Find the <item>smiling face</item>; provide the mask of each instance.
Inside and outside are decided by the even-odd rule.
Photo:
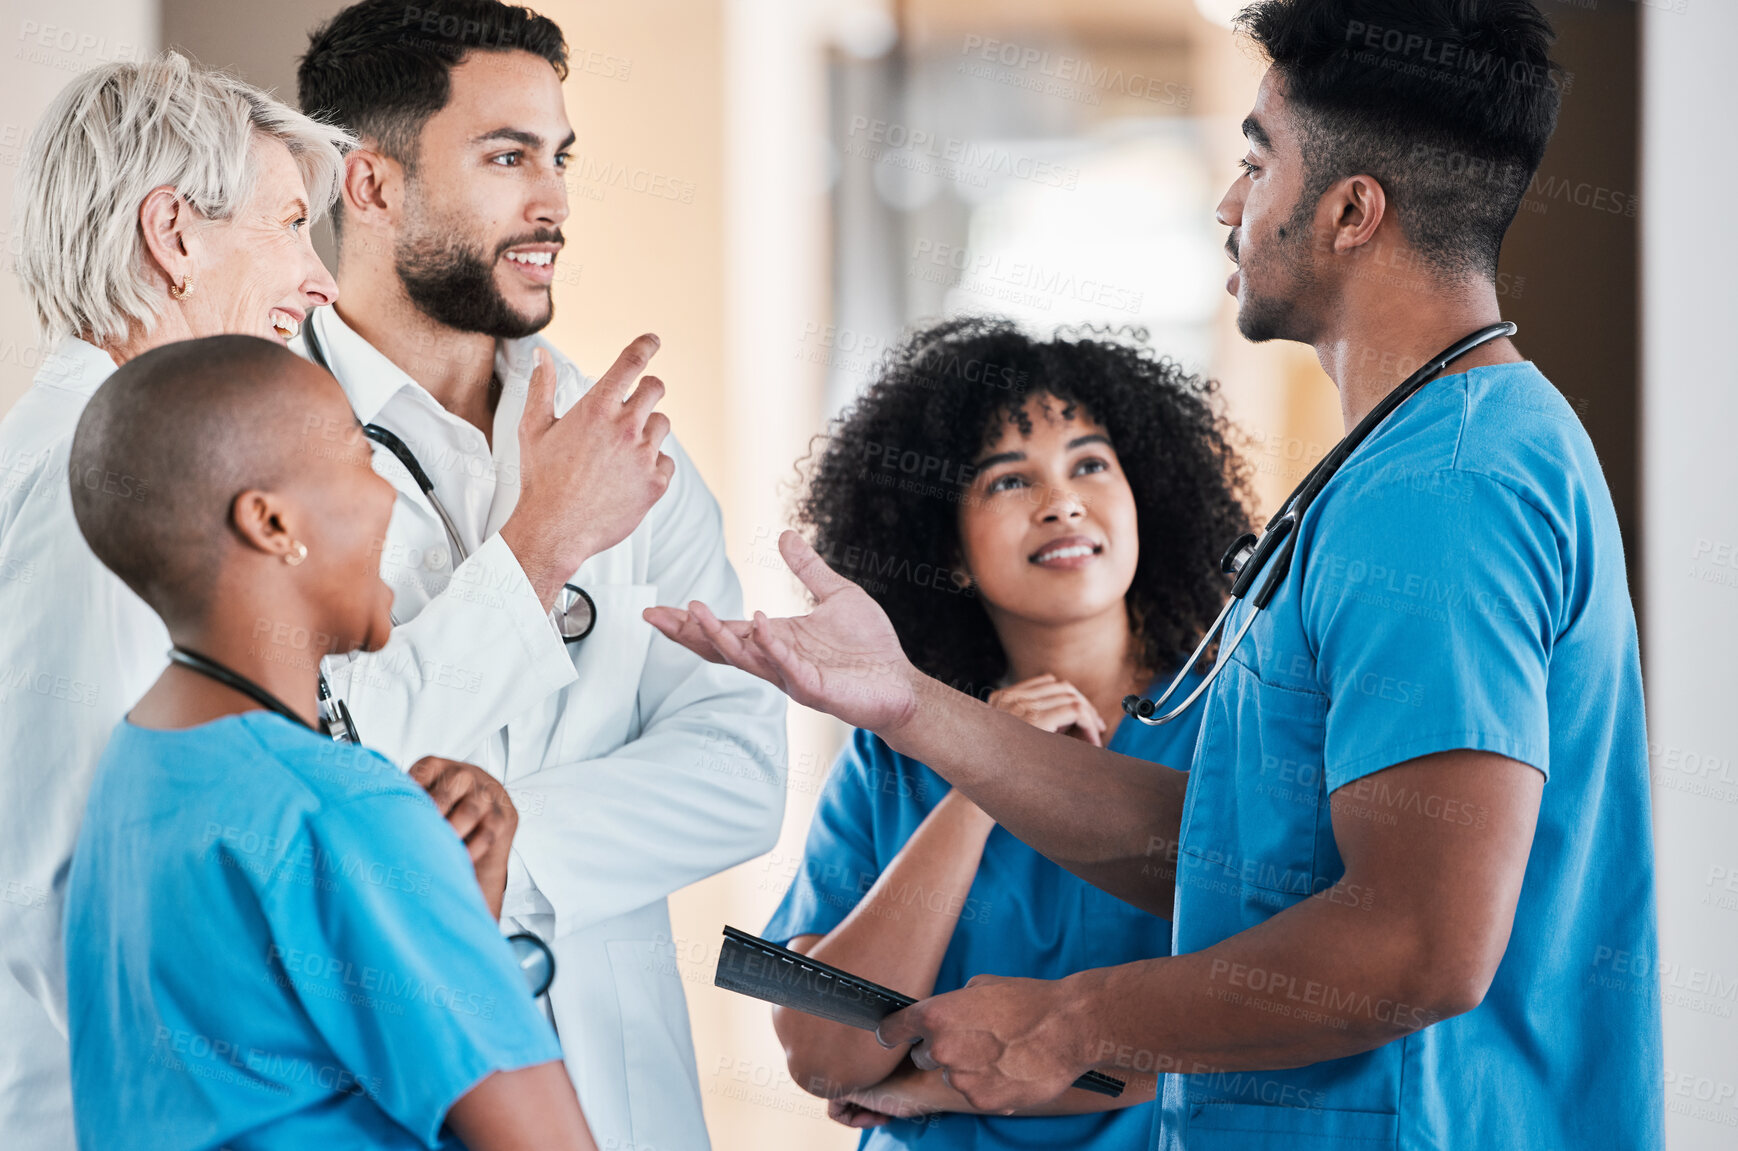
[[[301,421],[303,431],[290,479],[283,485],[282,494],[301,510],[297,535],[308,547],[307,561],[287,574],[308,603],[314,604],[323,622],[315,629],[329,637],[329,652],[380,651],[390,635],[393,592],[380,576],[381,552],[397,491],[372,468],[372,449],[339,384],[324,370],[310,363],[296,369],[324,377],[311,385]]]
[[[1065,404],[1051,396],[1037,396],[1023,407],[1031,430],[1027,435],[1015,421],[1006,421],[978,459],[979,470],[961,505],[959,523],[963,569],[975,580],[982,601],[999,631],[1018,621],[1052,626],[1086,619],[1110,610],[1120,611],[1134,577],[1139,554],[1138,525],[1132,491],[1105,428],[1080,409],[1065,417]]]
[[[287,341],[294,337],[309,310],[336,300],[338,287],[312,248],[306,187],[300,172],[284,143],[258,134],[252,143],[256,182],[250,200],[226,219],[200,222],[185,232],[183,240],[196,272],[190,292],[177,305],[193,338],[223,334],[246,334]]]
[[[1252,111],[1242,125],[1249,150],[1239,162],[1242,172],[1216,209],[1215,219],[1231,228],[1225,249],[1238,266],[1227,280],[1227,290],[1238,299],[1238,328],[1245,338],[1255,342],[1283,339],[1311,342],[1315,321],[1307,302],[1318,279],[1311,243],[1315,203],[1302,203],[1306,176],[1297,124],[1286,105],[1278,76],[1271,68],[1262,79]]]
[[[523,337],[546,326],[552,315],[551,285],[563,240],[560,228],[568,213],[565,167],[574,135],[566,116],[559,79],[547,60],[526,51],[473,51],[450,71],[450,100],[422,127],[414,163],[407,172],[405,217],[394,247],[395,267],[408,295],[423,313],[453,329],[505,338]]]

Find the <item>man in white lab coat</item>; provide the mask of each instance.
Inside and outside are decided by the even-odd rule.
[[[364,145],[350,156],[338,215],[340,307],[320,309],[303,326],[302,349],[334,371],[362,422],[386,428],[406,451],[376,447],[376,466],[402,493],[383,550],[383,574],[395,591],[393,640],[379,653],[326,663],[333,691],[347,706],[362,741],[405,767],[429,752],[472,761],[504,781],[520,812],[502,928],[530,930],[552,944],[558,965],[550,1004],[571,1074],[600,1148],[681,1151],[708,1146],[681,982],[674,963],[666,898],[672,891],[772,848],[783,812],[784,704],[767,686],[655,637],[639,613],[655,603],[740,602],[740,588],[724,553],[718,507],[684,452],[657,429],[630,467],[586,437],[585,406],[558,420],[593,383],[535,333],[546,325],[567,206],[563,170],[573,137],[561,100],[566,48],[554,23],[487,0],[449,0],[408,9],[398,0],[363,0],[314,32],[298,77],[303,110],[355,129]],[[593,631],[566,644],[551,619],[564,583],[581,588],[596,607]],[[629,383],[657,346],[644,336],[620,360]],[[552,358],[555,380],[532,379],[535,349]],[[309,428],[310,450],[346,429]],[[650,376],[632,403],[663,392]],[[294,645],[262,624],[262,641]],[[432,482],[431,501],[405,456]]]

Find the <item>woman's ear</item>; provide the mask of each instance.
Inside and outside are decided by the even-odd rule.
[[[237,495],[231,505],[230,524],[244,545],[269,556],[284,558],[286,562],[299,563],[298,551],[305,555],[306,549],[296,538],[292,527],[293,515],[281,496],[256,489],[248,489]]]
[[[148,258],[159,268],[169,288],[179,288],[187,284],[195,272],[193,246],[188,243],[194,213],[171,184],[152,189],[140,204],[139,221]]]

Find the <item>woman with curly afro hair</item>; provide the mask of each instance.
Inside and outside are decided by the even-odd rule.
[[[1216,614],[1229,586],[1217,563],[1223,546],[1246,529],[1246,475],[1216,404],[1215,388],[1137,343],[1090,331],[1037,340],[1007,321],[971,317],[921,329],[896,350],[813,459],[797,515],[819,554],[881,604],[916,667],[1037,726],[1183,770],[1192,758],[1199,712],[1159,729],[1122,721],[1121,698],[1170,681]],[[919,998],[956,989],[979,973],[1047,979],[1170,953],[1170,924],[1101,892],[1021,844],[931,770],[859,729],[828,777],[793,884],[765,932],[768,938]],[[1074,1089],[1044,1108],[1014,1116],[980,1115],[935,1072],[916,1068],[903,1049],[884,1050],[872,1035],[787,1009],[773,1011],[795,1082],[827,1100],[833,1118],[865,1130],[862,1147],[987,1148],[1148,1148],[1154,1119],[1154,1076],[1135,1076],[1117,1100]]]

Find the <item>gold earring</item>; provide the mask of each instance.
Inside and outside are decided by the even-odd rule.
[[[186,298],[193,290],[195,279],[190,272],[185,278],[183,284],[178,288],[171,283],[169,290],[171,297],[179,301]]]
[[[293,551],[282,556],[283,562],[290,566],[298,566],[306,560],[308,553],[308,548],[304,543],[295,539],[292,543]]]

